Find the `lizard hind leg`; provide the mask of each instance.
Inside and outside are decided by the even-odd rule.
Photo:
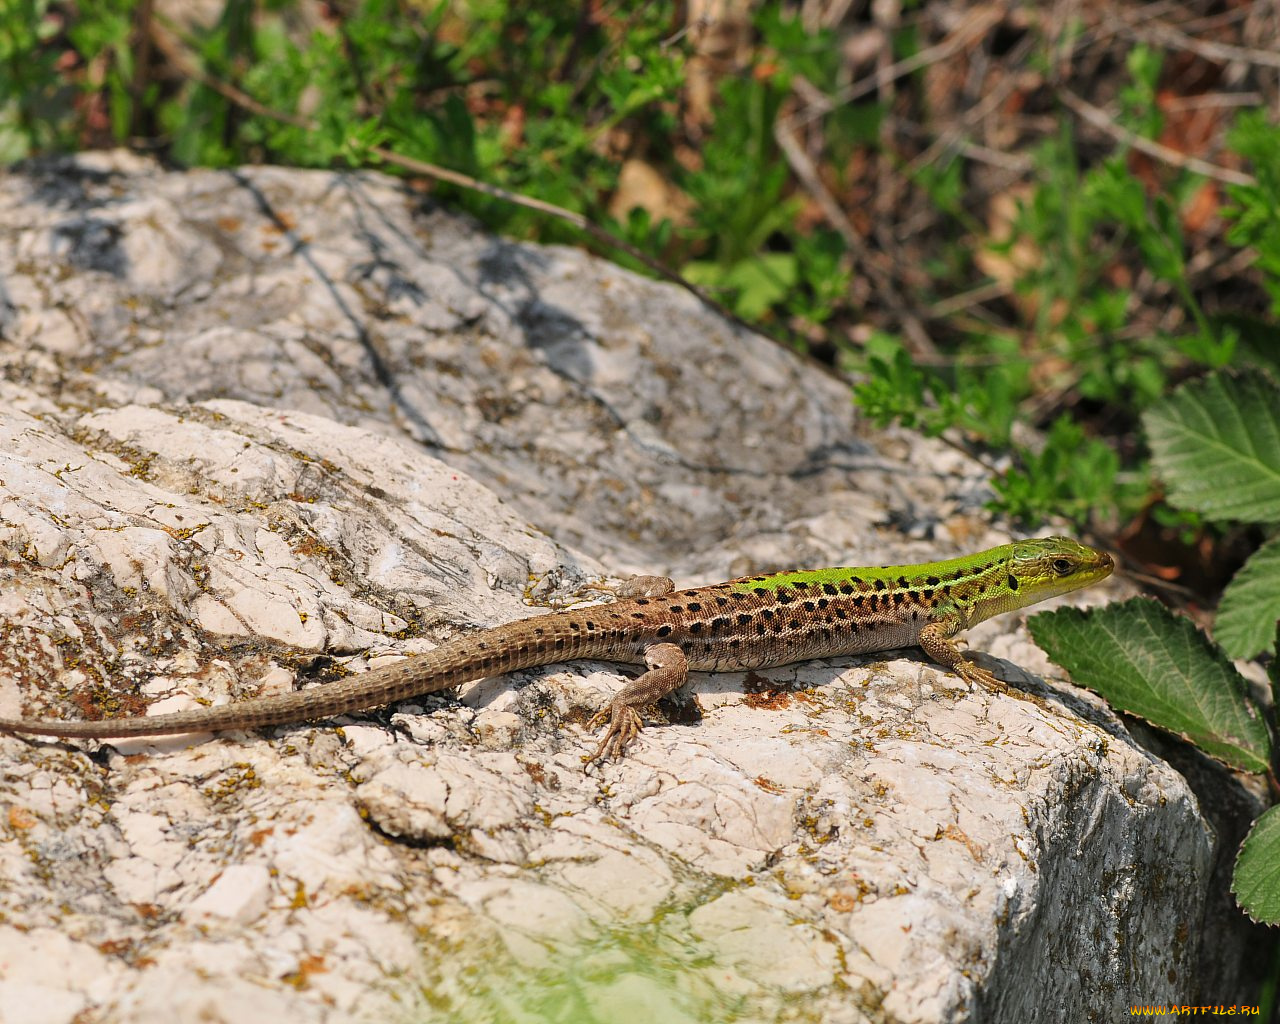
[[[588,724],[588,729],[593,730],[607,723],[607,728],[595,751],[582,759],[585,767],[601,760],[621,757],[627,747],[644,727],[639,710],[658,701],[683,685],[688,675],[688,661],[680,647],[670,643],[659,643],[647,647],[644,655],[647,671],[624,686],[606,708],[597,713]]]
[[[626,599],[642,597],[651,598],[663,597],[675,591],[674,581],[668,577],[649,575],[636,575],[621,583],[615,590],[615,595],[620,599]]]

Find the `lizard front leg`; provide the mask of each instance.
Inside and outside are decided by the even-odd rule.
[[[954,672],[967,682],[985,686],[997,693],[1007,693],[1007,686],[989,671],[980,667],[965,657],[951,638],[960,630],[958,624],[945,621],[931,622],[920,631],[919,645],[931,659]]]
[[[582,759],[585,767],[606,758],[620,757],[644,726],[638,709],[654,703],[680,687],[687,680],[688,664],[685,654],[676,644],[660,643],[647,647],[644,655],[647,671],[623,687],[606,708],[595,715],[588,724],[588,729],[594,729],[608,723],[606,731],[595,751]]]

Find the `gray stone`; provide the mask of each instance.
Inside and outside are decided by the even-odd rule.
[[[647,728],[626,761],[583,773],[584,722],[624,681],[615,665],[579,664],[517,674],[342,721],[265,732],[96,745],[0,738],[6,816],[0,823],[0,1018],[49,1021],[670,1020],[957,1021],[986,1010],[990,1020],[1120,1015],[1131,1002],[1185,1002],[1203,972],[1198,943],[1168,937],[1201,927],[1215,842],[1183,777],[1145,750],[1095,698],[1025,673],[1052,671],[1011,616],[972,635],[1035,700],[976,692],[911,653],[694,679],[700,721]],[[1008,533],[984,519],[985,472],[946,445],[857,423],[845,386],[768,342],[725,323],[687,295],[574,251],[495,240],[387,178],[266,168],[170,173],[121,153],[30,166],[0,181],[0,616],[6,635],[0,714],[142,713],[290,688],[294,681],[426,649],[450,634],[592,599],[621,572],[663,572],[685,586],[773,568],[928,560],[1001,542]],[[1216,918],[1204,924],[1219,956],[1238,955],[1242,937]]]

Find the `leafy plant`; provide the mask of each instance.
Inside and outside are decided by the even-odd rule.
[[[960,358],[949,372],[913,366],[905,350],[886,360],[883,343],[868,346],[861,370],[871,379],[855,387],[855,401],[877,423],[896,421],[938,433],[954,427],[980,443],[1005,448],[1025,407],[1051,389],[1117,409],[1149,406],[1168,390],[1170,378],[1191,368],[1218,368],[1237,361],[1240,329],[1227,318],[1208,318],[1191,287],[1180,211],[1168,194],[1151,194],[1130,172],[1123,151],[1082,173],[1072,134],[1065,130],[1037,150],[1038,184],[1018,205],[1006,239],[988,244],[993,259],[1013,273],[1013,287],[1029,314],[1031,335],[1025,345],[1011,349],[994,344],[991,332],[972,333],[964,343],[973,371]],[[1083,523],[1094,517],[1131,516],[1144,501],[1142,464],[1124,470],[1108,444],[1090,434],[1072,414],[1061,408],[1041,421],[1045,431],[1042,445],[1013,445],[1014,465],[996,482],[994,509],[1014,519],[1035,522],[1055,514]],[[1133,295],[1110,282],[1110,270],[1127,247],[1136,251],[1148,273],[1173,289],[1193,328],[1175,337],[1163,333],[1121,340]],[[1234,193],[1253,229],[1237,233],[1242,243],[1261,236],[1258,226],[1280,206],[1280,176],[1275,176],[1275,194],[1242,189]],[[1153,89],[1160,62],[1144,51],[1128,62],[1136,78],[1123,101],[1136,112]],[[1254,152],[1280,158],[1280,134],[1270,128],[1243,139]],[[1134,117],[1133,130],[1148,133],[1158,130],[1159,121]],[[1037,367],[1057,367],[1052,381]]]
[[[50,16],[50,0],[0,0],[0,63],[0,164],[15,161],[43,148],[65,146],[71,137],[68,99],[73,90],[60,80],[56,70],[57,54],[47,44],[58,32],[58,23]]]
[[[795,218],[798,202],[785,196],[789,172],[771,133],[784,93],[773,83],[746,78],[728,78],[721,86],[722,111],[702,149],[702,167],[683,179],[684,190],[695,200],[694,225],[684,233],[711,249],[712,258],[687,262],[681,272],[696,283],[732,291],[734,310],[744,317],[757,318],[779,301],[795,284],[797,265],[793,252],[765,250],[771,236],[786,229]]]
[[[1067,415],[1058,416],[1037,446],[1012,444],[1011,434],[1020,403],[1029,392],[1026,361],[1005,352],[998,370],[958,367],[948,375],[918,367],[896,338],[874,333],[866,345],[866,378],[854,386],[855,401],[872,422],[883,427],[895,421],[933,436],[954,428],[987,445],[1013,448],[1017,464],[993,482],[997,497],[992,506],[1010,518],[1034,522],[1053,515],[1084,522],[1093,511],[1136,492],[1137,488],[1119,481],[1120,460],[1109,444],[1087,436],[1083,428]],[[991,343],[992,352],[1000,352],[999,343]]]
[[[1272,741],[1263,718],[1248,696],[1248,685],[1226,656],[1186,619],[1177,618],[1152,599],[1138,598],[1085,612],[1071,607],[1037,614],[1030,620],[1033,637],[1055,662],[1068,668],[1075,681],[1099,692],[1115,707],[1142,718],[1192,742],[1208,754],[1239,770],[1261,774],[1269,769]]]
[[[915,365],[908,352],[896,338],[879,332],[873,332],[866,345],[866,377],[854,386],[854,398],[865,415],[877,426],[883,428],[896,421],[909,428],[917,428],[934,437],[948,427],[955,417],[946,392],[936,385],[936,381]]]
[[[1080,683],[1098,692],[1113,705],[1187,739],[1211,755],[1239,770],[1266,774],[1275,790],[1280,791],[1272,766],[1276,726],[1250,698],[1248,684],[1229,659],[1254,656],[1271,646],[1273,690],[1278,689],[1275,666],[1280,618],[1280,537],[1279,533],[1255,553],[1225,590],[1215,627],[1219,648],[1190,624],[1149,599],[1136,599],[1087,612],[1071,609],[1042,613],[1029,620],[1033,638]],[[1251,521],[1274,531],[1280,524],[1280,385],[1261,370],[1238,374],[1220,371],[1180,387],[1143,416],[1156,470],[1167,485],[1169,502],[1215,521]],[[1233,888],[1243,908],[1257,920],[1280,924],[1280,880],[1273,868],[1280,860],[1280,807],[1272,807],[1257,821],[1236,864]]]
[[[1059,516],[1085,523],[1092,511],[1110,503],[1116,497],[1119,459],[1114,450],[1103,441],[1087,437],[1083,428],[1065,414],[1053,422],[1039,451],[1018,447],[1019,465],[992,483],[998,497],[994,505],[1010,517],[1027,521],[1038,521],[1050,516]]]
[[[1228,190],[1234,205],[1223,211],[1235,220],[1226,237],[1234,244],[1253,247],[1257,254],[1257,266],[1264,271],[1264,284],[1272,299],[1272,312],[1280,315],[1280,133],[1270,124],[1263,110],[1242,113],[1229,137],[1230,145],[1251,162],[1256,184],[1247,186],[1233,185]]]

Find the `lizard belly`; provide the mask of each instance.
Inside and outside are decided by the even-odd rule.
[[[680,629],[666,639],[680,646],[685,653],[691,671],[721,672],[771,668],[808,660],[864,654],[917,646],[924,622],[865,624],[856,630],[810,626],[781,637],[744,637],[731,635],[708,641]]]

